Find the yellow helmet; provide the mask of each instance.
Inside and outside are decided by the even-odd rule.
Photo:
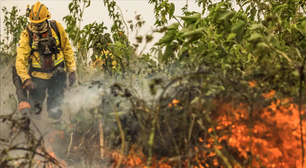
[[[40,23],[46,20],[46,19],[50,19],[51,17],[51,13],[49,12],[47,7],[43,4],[41,4],[38,0],[33,6],[32,4],[31,11],[29,13],[29,20],[33,23]]]

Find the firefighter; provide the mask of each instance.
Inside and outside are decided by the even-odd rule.
[[[69,86],[72,86],[76,80],[76,65],[73,51],[67,35],[62,25],[58,22],[54,20],[50,20],[51,14],[46,6],[38,1],[33,6],[27,8],[27,15],[30,21],[30,23],[22,33],[21,33],[19,42],[17,46],[17,56],[15,66],[18,75],[22,83],[24,89],[28,91],[29,101],[28,99],[31,109],[31,114],[36,114],[40,117],[41,108],[46,96],[47,96],[47,107],[48,117],[57,120],[61,118],[62,112],[62,103],[64,99],[64,90],[66,86],[67,73],[69,80]],[[24,106],[28,108],[30,106]]]

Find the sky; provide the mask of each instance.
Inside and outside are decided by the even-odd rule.
[[[133,20],[135,16],[135,12],[142,15],[143,18],[146,22],[142,29],[140,30],[139,35],[145,36],[147,32],[151,30],[154,25],[155,20],[154,13],[154,5],[148,3],[148,0],[116,0],[117,5],[120,7],[123,13],[125,21]],[[108,15],[108,11],[106,7],[104,7],[103,0],[91,0],[91,5],[87,8],[85,10],[81,27],[87,24],[91,23],[95,21],[99,23],[103,21],[105,26],[110,30],[113,22]],[[51,18],[58,21],[62,23],[64,27],[66,26],[61,18],[69,14],[68,4],[73,0],[41,0],[40,2],[46,5],[51,13]],[[32,5],[38,1],[20,0],[1,0],[1,8],[5,6],[10,10],[14,6],[21,10],[19,14],[25,14],[26,10],[27,4]],[[181,8],[186,4],[186,0],[169,0],[169,3],[175,3],[175,11],[174,15],[181,16],[182,14]],[[195,2],[195,0],[188,0],[189,7],[188,10],[193,11],[201,12],[202,10]],[[154,38],[152,42],[146,46],[145,52],[148,52],[151,47],[162,37],[162,34],[156,33],[158,34],[154,34]],[[3,32],[3,14],[1,10],[1,32]],[[135,38],[135,34],[131,34],[129,38],[132,42],[136,42]],[[176,22],[175,20],[171,20],[169,24]],[[139,48],[142,49],[144,44],[144,42]]]

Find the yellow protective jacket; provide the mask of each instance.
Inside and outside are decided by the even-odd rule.
[[[39,52],[34,51],[32,56],[30,56],[31,50],[31,48],[29,44],[29,35],[26,29],[21,33],[19,43],[17,47],[17,56],[15,64],[17,72],[17,73],[20,77],[22,81],[23,82],[31,78],[31,77],[28,70],[29,58],[31,57],[32,63],[32,67],[37,68],[41,68],[40,63],[40,57],[38,53]],[[61,37],[61,44],[62,50],[57,55],[57,60],[55,60],[55,55],[53,55],[53,58],[55,66],[63,62],[63,60],[66,66],[66,71],[71,72],[77,71],[76,70],[76,65],[72,48],[67,35],[62,25],[58,22],[56,22],[57,24],[58,31]],[[52,77],[52,73],[34,71],[30,74],[34,77],[40,78],[43,79],[49,79]],[[56,40],[57,45],[59,45],[59,40],[57,36],[55,31],[51,28],[52,35]]]

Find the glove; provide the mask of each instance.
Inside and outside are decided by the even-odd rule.
[[[25,81],[24,84],[23,89],[25,89],[29,91],[31,91],[35,89],[35,83],[31,81],[33,80],[29,79]]]
[[[76,76],[75,72],[71,72],[69,75],[69,86],[72,86],[76,80]]]

